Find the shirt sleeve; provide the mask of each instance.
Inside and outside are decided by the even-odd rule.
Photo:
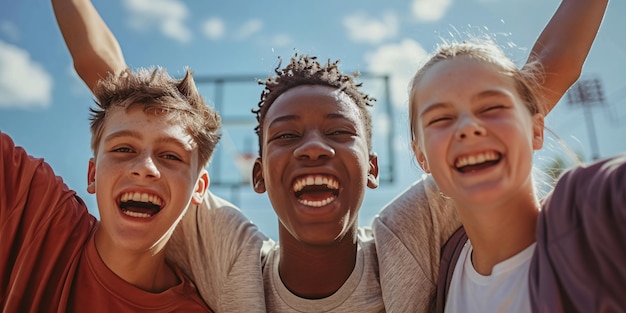
[[[50,166],[41,159],[34,158],[28,155],[24,149],[16,146],[8,135],[0,133],[0,294],[3,308],[9,311],[14,311],[25,303],[37,307],[52,308],[58,306],[61,299],[59,295],[67,287],[65,283],[71,281],[72,269],[85,242],[96,222],[88,212],[82,200],[55,175]]]
[[[78,217],[88,212],[81,201],[63,182],[61,178],[56,176],[51,167],[40,158],[35,158],[27,154],[23,147],[16,147],[8,134],[0,133],[0,195],[0,223],[3,235],[3,243],[10,242],[7,236],[12,233],[25,236],[42,231],[40,227],[55,217],[68,215]]]
[[[265,307],[261,266],[263,248],[274,243],[261,233],[258,229],[237,207],[209,192],[200,206],[191,205],[173,235],[166,250],[167,257],[193,279],[200,293],[209,306],[218,312],[265,312]]]
[[[538,220],[537,231],[537,246],[530,270],[530,290],[534,309],[543,312],[598,312],[621,311],[626,305],[623,288],[626,277],[626,226],[626,154],[585,166],[581,166],[568,171],[561,176],[552,194],[546,199]]]
[[[381,287],[386,308],[391,312],[426,312],[434,303],[435,290],[438,274],[441,247],[460,225],[460,221],[452,202],[441,195],[434,181],[431,176],[424,176],[386,205],[374,220],[373,226],[379,262]]]

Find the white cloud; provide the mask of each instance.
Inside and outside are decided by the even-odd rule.
[[[1,22],[0,23],[0,32],[4,34],[12,40],[16,41],[20,38],[20,33],[18,27],[13,23],[9,21],[3,21]]]
[[[29,53],[25,50],[13,45],[0,41],[0,108],[5,108],[14,107],[21,108],[39,108],[48,107],[51,103],[51,96],[53,81],[51,76],[42,66],[31,59]]]
[[[391,79],[391,90],[392,102],[394,105],[402,107],[408,103],[408,89],[409,83],[416,71],[418,67],[428,55],[427,51],[418,43],[411,39],[405,39],[398,44],[392,44],[379,47],[376,51],[367,53],[365,57],[369,71],[377,73],[385,73],[390,75]]]
[[[253,19],[248,21],[240,27],[237,34],[237,38],[240,39],[246,39],[255,34],[261,31],[263,27],[263,23],[261,20],[257,19]]]
[[[452,4],[452,0],[413,0],[412,9],[415,16],[419,21],[426,22],[431,22],[440,20],[446,13]]]
[[[219,40],[224,36],[225,32],[225,28],[226,28],[224,23],[221,19],[217,18],[210,18],[203,22],[202,29],[203,34],[208,38],[212,40]]]
[[[381,19],[377,20],[363,12],[358,12],[350,16],[344,18],[343,23],[347,30],[350,39],[356,42],[363,42],[373,44],[379,43],[386,39],[396,36],[398,31],[398,20],[396,16],[393,12],[386,12]]]
[[[272,45],[278,47],[285,47],[292,44],[292,38],[285,34],[279,34],[274,36],[273,36],[270,42],[271,42]]]
[[[124,0],[123,5],[130,11],[131,15],[129,19],[131,26],[141,30],[149,29],[155,24],[165,36],[184,43],[189,42],[192,37],[191,31],[184,25],[188,15],[188,9],[182,1],[178,0]]]

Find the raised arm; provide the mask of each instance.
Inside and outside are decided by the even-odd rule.
[[[89,88],[93,91],[99,79],[106,76],[110,73],[119,73],[127,67],[120,47],[118,42],[93,5],[90,0],[52,0],[52,4],[59,27],[72,57],[76,71]]]
[[[580,76],[584,62],[590,50],[599,28],[609,0],[563,0],[557,10],[540,35],[535,44],[527,62],[538,61],[543,65],[546,75],[543,85],[545,89],[545,101],[548,111],[552,110],[563,95]]]

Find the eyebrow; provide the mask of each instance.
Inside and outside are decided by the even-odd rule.
[[[131,137],[136,139],[141,140],[143,137],[142,133],[138,131],[128,130],[121,130],[108,135],[104,138],[104,142],[107,143],[118,138],[127,137]],[[169,144],[173,144],[181,148],[186,151],[190,151],[193,150],[193,146],[188,143],[173,137],[160,137],[157,139],[157,143]]]
[[[442,108],[447,108],[451,107],[451,104],[447,102],[436,102],[438,103],[431,104],[427,106],[421,111],[419,113],[419,117],[421,117],[431,111]]]
[[[502,97],[500,96],[510,97],[510,94],[496,89],[490,89],[481,92],[471,97],[471,102],[478,100],[491,97]],[[419,113],[420,117],[431,111],[442,108],[447,108],[451,106],[451,104],[447,102],[438,102],[428,106]]]
[[[268,123],[268,128],[271,128],[274,124],[283,122],[300,120],[301,118],[300,116],[296,115],[285,115],[277,117]],[[330,113],[326,115],[326,118],[333,119],[342,119],[351,121],[345,114],[337,113]]]
[[[268,128],[271,128],[274,124],[284,122],[298,120],[300,119],[300,117],[295,115],[284,115],[275,118],[268,123]]]

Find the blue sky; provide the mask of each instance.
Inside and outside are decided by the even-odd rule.
[[[381,80],[363,78],[365,89],[380,100],[375,104],[374,149],[379,153],[385,177],[393,176],[393,182],[383,182],[377,190],[368,190],[360,216],[361,225],[367,225],[379,209],[421,175],[409,151],[406,105],[408,81],[422,59],[441,39],[466,38],[466,34],[491,34],[506,50],[507,54],[521,66],[536,38],[559,4],[557,0],[419,0],[390,1],[356,0],[307,2],[282,0],[261,1],[95,0],[95,5],[120,42],[128,64],[132,67],[161,65],[178,77],[188,65],[198,77],[249,76],[244,82],[227,84],[223,90],[224,103],[220,110],[227,123],[218,153],[210,167],[213,180],[232,182],[242,179],[232,161],[237,153],[257,151],[251,111],[256,105],[262,88],[255,83],[254,78],[265,78],[277,66],[277,56],[290,57],[295,52],[316,55],[323,59],[340,59],[342,70],[390,75],[392,117],[387,114]],[[21,0],[0,0],[0,130],[9,134],[33,155],[45,158],[72,189],[76,190],[96,215],[95,197],[86,193],[87,162],[91,154],[89,147],[88,108],[92,103],[90,92],[74,72],[70,58],[57,27],[49,1]],[[583,70],[583,78],[600,78],[606,100],[605,106],[592,109],[594,127],[600,156],[608,156],[626,151],[626,73],[625,1],[612,0],[598,36]],[[576,152],[591,159],[590,138],[583,110],[562,101],[548,118],[547,125]],[[249,186],[231,187],[211,186],[214,192],[236,203],[269,236],[277,239],[277,222],[266,195],[256,195]],[[214,84],[199,84],[203,94],[211,103],[215,103],[217,90]],[[560,147],[550,142],[537,159],[548,159],[559,153]],[[391,130],[395,134],[391,143],[386,136]],[[387,152],[387,142],[393,147],[393,155]]]

